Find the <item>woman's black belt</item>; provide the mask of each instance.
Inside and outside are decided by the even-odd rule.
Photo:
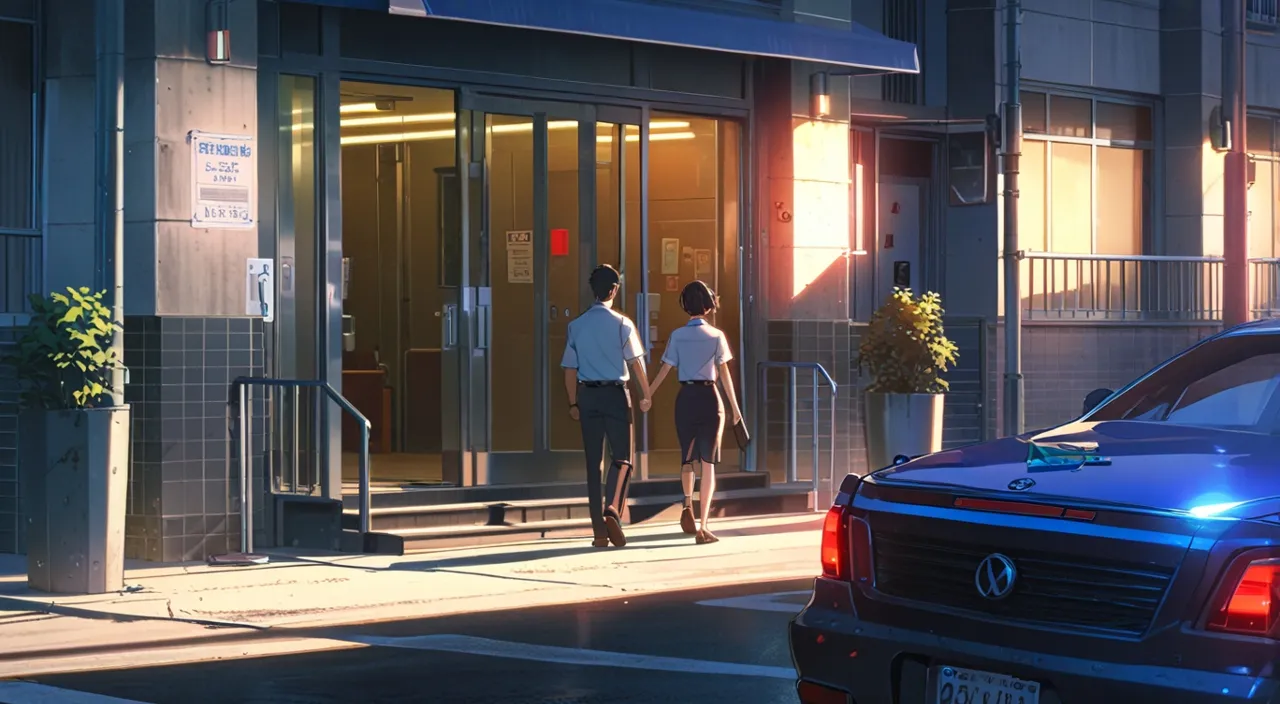
[[[578,384],[590,388],[615,387],[621,387],[625,386],[625,382],[621,381],[586,381],[580,380]]]
[[[716,383],[714,381],[706,380],[687,380],[679,382],[683,385],[702,386],[712,386]]]

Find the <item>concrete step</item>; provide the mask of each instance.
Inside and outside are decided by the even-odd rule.
[[[585,515],[580,517],[558,518],[497,524],[443,525],[388,529],[375,525],[375,531],[383,536],[381,544],[389,545],[397,539],[403,541],[403,552],[521,542],[550,538],[589,538],[592,534],[590,519]],[[807,489],[798,487],[751,489],[717,492],[711,515],[717,518],[734,518],[767,515],[799,514],[812,511],[813,497]],[[678,523],[682,499],[677,497],[651,497],[629,501],[631,518],[623,521],[628,524],[658,525]],[[695,497],[694,506],[695,514],[701,508]],[[580,510],[586,514],[585,500]]]
[[[371,510],[372,530],[386,530],[440,526],[463,526],[526,523],[536,521],[588,518],[585,484],[574,487],[577,491],[552,498],[541,497],[538,492],[526,492],[524,487],[496,487],[506,490],[490,495],[490,500],[459,503],[440,503],[436,492],[418,491],[404,492],[419,501],[397,505],[380,505],[375,501]],[[664,479],[632,482],[628,506],[646,506],[650,503],[679,502],[683,494],[678,479]],[[769,490],[768,474],[752,473],[732,473],[717,478],[717,496],[725,496],[728,491]],[[358,529],[358,508],[346,504],[343,511],[343,528]],[[636,514],[642,520],[650,515],[648,509],[643,508]]]
[[[526,501],[569,499],[585,496],[586,486],[584,482],[550,483],[518,485],[490,485],[475,487],[428,487],[408,485],[398,490],[382,489],[371,494],[371,502],[373,509],[430,506],[461,506],[471,504],[487,505],[515,500]],[[679,477],[663,477],[644,480],[632,480],[630,497],[660,496],[681,493]],[[770,478],[766,472],[731,472],[717,475],[717,488],[723,490],[768,487]],[[358,510],[358,497],[355,493],[343,496],[344,509]]]

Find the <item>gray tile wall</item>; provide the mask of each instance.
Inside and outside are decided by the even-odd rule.
[[[865,324],[844,321],[795,321],[777,320],[768,322],[768,360],[783,362],[818,362],[829,372],[838,386],[835,425],[836,477],[849,472],[864,473],[868,470],[862,415],[862,392],[866,380],[856,367],[857,351]],[[995,327],[978,318],[948,321],[949,334],[960,348],[959,364],[947,377],[952,384],[952,393],[948,396],[944,430],[946,447],[992,438],[995,416],[992,381],[994,369],[989,351],[994,344]],[[789,453],[790,428],[787,369],[772,369],[767,373],[766,396],[756,401],[763,405],[767,426],[759,445],[758,468],[770,472],[772,482],[784,482]],[[796,377],[796,450],[797,476],[800,481],[812,480],[814,423],[812,389],[809,370],[799,370]],[[829,392],[820,385],[818,409],[819,472],[826,472],[830,465],[831,412]]]
[[[240,534],[237,446],[228,440],[228,400],[231,381],[240,376],[261,376],[263,371],[262,322],[250,319],[158,317],[139,316],[125,318],[125,364],[130,370],[130,383],[126,388],[126,400],[132,405],[133,458],[126,525],[126,557],[160,561],[195,560],[238,549]],[[263,417],[261,401],[256,399],[252,438],[255,495],[263,496],[262,477]],[[261,516],[259,501],[254,515]]]
[[[1116,389],[1198,341],[1218,331],[1217,325],[1092,325],[1023,323],[1022,358],[1025,395],[1025,427],[1029,430],[1050,427],[1079,416],[1084,397],[1095,388]],[[994,395],[997,400],[996,429],[1002,428],[1004,355],[1003,350],[1003,324],[997,332],[991,361],[994,368]]]
[[[22,552],[25,548],[24,533],[21,528],[17,466],[17,423],[18,399],[16,374],[12,367],[0,364],[0,553]],[[0,360],[13,353],[12,343],[19,332],[11,328],[0,328]]]

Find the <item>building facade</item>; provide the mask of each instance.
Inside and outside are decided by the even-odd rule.
[[[624,272],[623,310],[637,320],[654,361],[681,318],[676,294],[693,277],[712,283],[724,304],[715,321],[735,341],[740,392],[758,443],[724,469],[768,474],[779,491],[826,471],[864,471],[856,357],[862,325],[895,284],[942,292],[961,357],[946,408],[948,445],[994,437],[1000,422],[1001,212],[996,116],[1003,98],[1005,19],[997,7],[967,0],[624,0],[480,3],[408,0],[206,3],[202,0],[126,0],[126,361],[134,423],[128,556],[163,561],[200,558],[236,547],[240,531],[232,379],[243,376],[324,381],[370,419],[370,476],[377,487],[548,487],[579,475],[578,435],[566,412],[557,367],[567,322],[589,302],[584,273],[603,260]],[[1221,25],[1215,0],[1026,0],[1022,27],[1023,159],[1020,211],[1027,428],[1069,419],[1091,388],[1117,385],[1215,328],[1221,297],[1221,155],[1207,143],[1219,92]],[[0,1],[0,95],[21,109],[0,116],[0,337],[21,329],[25,295],[94,281],[93,92],[93,2]],[[359,425],[312,389],[254,389],[247,442],[258,544],[331,544],[331,506],[355,490],[361,444]],[[1276,123],[1280,110],[1275,0],[1249,0],[1250,20],[1251,247],[1259,313],[1269,311],[1277,237]],[[0,550],[21,550],[13,395],[0,390]],[[636,426],[644,477],[674,477],[678,471],[669,397]],[[834,402],[803,367],[794,378],[769,363],[819,363],[839,389]],[[231,47],[228,63],[207,61],[216,46]]]

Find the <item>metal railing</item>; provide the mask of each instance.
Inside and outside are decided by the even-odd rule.
[[[1250,260],[1250,304],[1253,316],[1257,318],[1267,318],[1280,317],[1280,258],[1259,258]]]
[[[798,483],[798,403],[799,397],[798,374],[799,370],[808,370],[811,376],[812,430],[811,436],[812,470],[811,484],[815,497],[815,510],[823,510],[831,501],[834,495],[833,485],[836,471],[836,402],[838,386],[824,367],[817,362],[795,362],[765,361],[759,363],[759,379],[761,392],[761,411],[759,417],[764,430],[761,434],[767,436],[768,428],[768,369],[787,369],[787,417],[788,431],[786,473],[786,483]],[[830,458],[828,475],[820,481],[819,383],[820,379],[830,390],[829,452]]]
[[[1246,0],[1246,22],[1252,28],[1275,29],[1280,22],[1280,0]]]
[[[1072,254],[1021,252],[1021,289],[1024,319],[1036,320],[1128,321],[1147,320],[1211,321],[1220,319],[1222,312],[1221,289],[1223,259],[1219,257]]]
[[[1024,320],[1217,322],[1222,319],[1223,258],[1214,256],[1196,257],[1134,255],[1099,255],[1022,252],[1021,289]],[[1280,316],[1280,258],[1256,258],[1249,261],[1249,290],[1250,308],[1255,319]]]
[[[355,419],[360,427],[361,438],[359,458],[359,524],[361,533],[371,533],[370,421],[350,402],[325,381],[252,377],[239,377],[232,382],[229,404],[236,413],[239,442],[239,467],[242,491],[241,522],[243,552],[252,552],[252,503],[251,442],[252,387],[260,387],[268,391],[268,415],[279,421],[276,428],[268,435],[268,448],[275,449],[277,440],[291,444],[289,491],[284,491],[284,462],[271,462],[273,489],[285,493],[302,493],[299,473],[301,461],[301,428],[297,417],[302,408],[301,391],[308,388],[323,393],[326,398]],[[293,423],[285,424],[282,401],[286,391],[290,392]],[[321,397],[318,393],[312,397],[316,420],[323,418]],[[313,444],[324,437],[324,431],[316,433]],[[282,430],[289,424],[291,432],[286,435]]]

